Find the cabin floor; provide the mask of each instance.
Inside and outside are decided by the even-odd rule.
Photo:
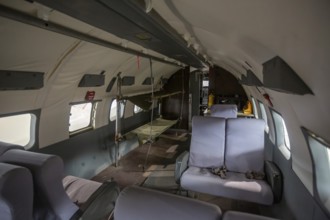
[[[188,151],[190,142],[190,134],[183,130],[174,130],[170,129],[160,136],[152,145],[144,143],[124,156],[119,161],[119,166],[116,167],[113,165],[105,169],[93,178],[93,180],[101,182],[108,180],[116,181],[121,189],[131,185],[137,185],[155,189],[175,194],[179,194],[197,199],[218,205],[222,211],[233,210],[257,214],[263,213],[262,212],[260,205],[248,202],[240,201],[198,193],[193,193],[185,191],[179,191],[179,187],[175,182],[174,178],[175,162],[177,157],[184,151]],[[149,147],[150,146],[150,150],[147,160],[146,157]]]
[[[160,135],[157,139],[151,146],[147,143],[141,145],[122,157],[119,161],[119,165],[117,168],[113,165],[105,169],[92,179],[101,182],[108,180],[116,181],[121,189],[131,185],[141,185],[149,184],[151,188],[158,188],[161,181],[154,183],[149,182],[151,178],[155,179],[160,178],[165,179],[161,177],[169,176],[163,186],[164,190],[168,189],[166,184],[171,184],[171,188],[178,189],[178,185],[175,184],[174,177],[175,162],[177,157],[184,151],[189,150],[190,136],[187,132],[181,130],[168,130],[165,134]],[[148,158],[146,156],[150,146]],[[153,184],[154,187],[150,185]]]

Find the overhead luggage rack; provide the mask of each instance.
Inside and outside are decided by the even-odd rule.
[[[203,61],[206,60],[201,55],[197,55],[195,51],[187,47],[187,42],[153,9],[147,13],[145,11],[143,1],[131,1],[127,0],[117,1],[110,0],[88,1],[70,1],[60,0],[56,1],[48,0],[37,0],[39,3],[73,17],[95,27],[96,27],[113,34],[119,37],[130,41],[157,52],[165,55],[168,57],[197,68],[203,68],[205,65]],[[141,56],[145,55],[143,52]]]

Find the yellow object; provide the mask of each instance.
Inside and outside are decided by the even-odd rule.
[[[246,114],[252,114],[252,105],[250,101],[248,100],[246,104],[243,109],[243,113]]]
[[[210,108],[214,103],[215,96],[211,93],[210,93],[208,97],[208,108]]]

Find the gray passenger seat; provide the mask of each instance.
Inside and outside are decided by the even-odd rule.
[[[136,186],[132,186],[124,189],[120,194],[117,200],[114,212],[114,220],[192,220],[221,220],[219,219],[228,220],[276,220],[276,219],[258,215],[234,211],[227,211],[222,217],[222,211],[218,206],[209,203],[194,199],[154,190]]]
[[[170,220],[220,220],[222,215],[220,208],[212,204],[184,197],[140,187],[132,186],[123,190],[117,200],[114,212],[114,220]]]
[[[264,154],[264,128],[265,124],[263,120],[256,119],[236,118],[225,119],[225,118],[194,116],[192,123],[192,133],[190,149],[189,153],[186,152],[177,159],[175,178],[183,189],[218,196],[234,199],[247,201],[265,205],[272,205],[274,201],[279,201],[281,197],[281,190],[277,190],[279,184],[272,184],[272,179],[267,177],[276,174],[280,177],[280,171],[270,162],[265,163]],[[255,173],[253,177],[248,176],[251,173]],[[212,170],[220,170],[219,174]],[[272,165],[272,169],[267,168]],[[266,173],[270,171],[273,173]],[[260,177],[254,178],[259,175]]]
[[[32,176],[28,169],[10,164],[0,163],[0,220],[32,220],[33,200],[33,187]]]
[[[32,152],[27,151],[13,147],[13,149],[4,144],[4,150],[0,158],[0,162],[17,165],[27,168],[31,172],[33,177],[34,191],[33,216],[34,220],[65,220],[74,219],[93,220],[102,219],[106,216],[110,215],[114,206],[114,202],[119,194],[119,190],[115,182],[107,182],[102,184],[76,177],[75,178],[69,177],[66,180],[66,188],[72,193],[76,193],[72,201],[65,190],[62,182],[64,175],[64,165],[62,160],[59,156]],[[0,149],[3,147],[0,144]],[[89,188],[91,190],[85,191]],[[82,197],[79,193],[83,194]]]
[[[63,162],[58,156],[37,153],[21,150],[14,149],[6,151],[0,158],[0,161],[25,167],[29,169],[33,175],[34,193],[34,219],[47,220],[47,219],[66,220],[70,219],[78,210],[78,206],[73,203],[68,196],[65,191],[62,184],[63,175]]]

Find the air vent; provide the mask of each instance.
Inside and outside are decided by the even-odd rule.
[[[44,77],[44,73],[40,72],[19,71],[5,70],[0,70],[0,90],[34,90],[42,88],[44,84],[43,81]]]
[[[97,87],[102,86],[104,85],[105,77],[103,74],[98,75],[92,74],[85,74],[81,80],[78,86],[79,87]]]
[[[163,85],[167,84],[168,80],[167,78],[161,78],[161,84]]]
[[[251,64],[246,61],[244,63],[250,68],[252,69],[253,68]]]
[[[255,75],[251,70],[247,70],[247,74],[246,76],[242,75],[240,82],[239,80],[240,84],[241,84],[249,86],[263,86],[263,84]]]
[[[134,85],[135,81],[135,77],[133,76],[124,76],[122,79],[122,84],[120,85],[125,86],[129,86]]]
[[[313,94],[313,92],[290,66],[282,59],[278,55],[263,64],[263,81],[265,87],[273,90],[285,93],[304,95],[305,94]]]
[[[152,78],[151,77],[147,77],[147,79],[146,77],[142,84],[143,85],[151,85],[152,83]]]

